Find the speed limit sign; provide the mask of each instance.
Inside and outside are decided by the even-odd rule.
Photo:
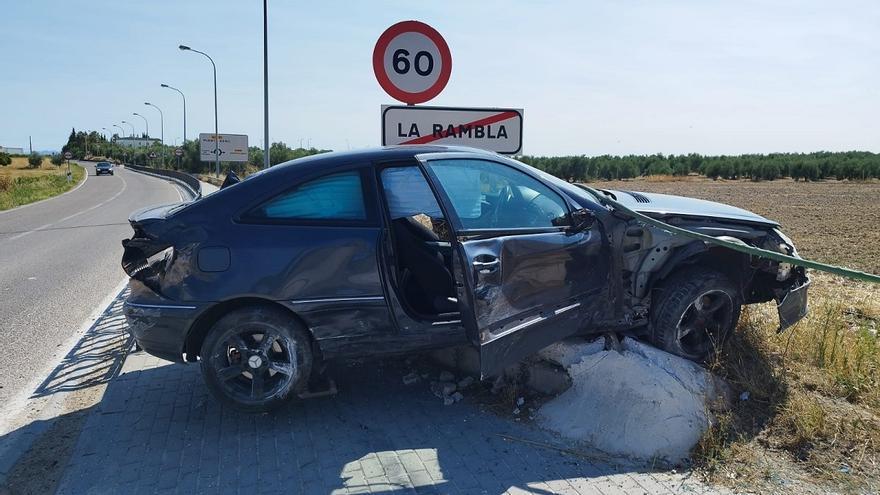
[[[180,148],[176,148],[174,151],[175,156],[179,157],[183,155],[183,149]]]
[[[386,29],[378,39],[373,52],[373,68],[379,84],[391,97],[408,104],[416,104],[425,102],[435,97],[443,90],[449,79],[452,69],[452,57],[448,46],[442,36],[432,27],[421,22],[409,20],[397,23]]]
[[[73,155],[70,151],[64,153],[64,158],[69,160],[70,159],[74,156]]]

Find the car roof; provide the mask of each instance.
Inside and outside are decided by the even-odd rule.
[[[397,145],[346,151],[338,151],[318,154],[296,159],[273,166],[272,168],[284,168],[307,167],[312,163],[318,161],[323,162],[332,161],[338,164],[359,161],[392,161],[402,159],[411,158],[417,155],[429,153],[458,152],[470,152],[494,156],[494,153],[479,149],[461,146],[427,145]]]

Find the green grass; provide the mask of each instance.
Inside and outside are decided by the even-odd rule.
[[[5,210],[49,198],[70,190],[84,179],[85,171],[82,167],[72,164],[73,181],[68,183],[66,177],[66,167],[59,167],[51,173],[29,176],[21,176],[13,177],[0,175],[0,210]]]

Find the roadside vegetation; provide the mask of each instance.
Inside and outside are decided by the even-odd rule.
[[[776,334],[774,308],[772,304],[745,310],[736,335],[717,356],[711,367],[734,386],[739,397],[730,411],[721,415],[694,451],[695,462],[711,480],[753,490],[758,486],[775,493],[787,486],[795,491],[798,483],[815,484],[846,492],[876,492],[880,484],[880,349],[877,336],[880,308],[877,288],[828,275],[814,273],[810,315],[783,334]]]
[[[52,159],[34,154],[29,156],[18,156],[10,157],[9,164],[0,166],[0,210],[5,210],[51,197],[67,191],[74,187],[84,178],[85,170],[77,165],[71,164],[73,179],[69,184],[67,180],[67,166],[54,165]]]
[[[105,160],[121,163],[133,163],[137,165],[161,168],[161,159],[164,147],[157,140],[151,146],[133,149],[117,144],[118,135],[107,136],[94,131],[85,132],[72,129],[67,142],[62,149],[62,153],[70,151],[76,159]],[[175,169],[194,174],[203,174],[208,177],[213,175],[215,168],[214,162],[201,162],[199,144],[198,140],[190,140],[177,146],[164,146],[165,158],[165,168]],[[317,148],[291,148],[283,142],[275,142],[270,145],[270,164],[274,165],[297,158],[331,151]],[[242,177],[259,170],[263,167],[263,149],[252,146],[249,149],[249,159],[247,163],[221,162],[221,178],[231,169]],[[183,153],[179,160],[174,154],[176,148],[182,149]],[[152,152],[157,158],[148,158]],[[137,136],[144,139],[148,136]]]
[[[803,493],[820,485],[819,493],[830,491],[877,493],[880,489],[880,345],[877,334],[880,324],[880,287],[811,270],[810,314],[787,332],[776,334],[777,317],[774,304],[746,307],[736,333],[710,365],[714,372],[728,379],[736,391],[733,410],[720,416],[693,453],[700,471],[711,480],[758,493]],[[880,274],[880,219],[876,200],[880,195],[880,184],[876,181],[822,181],[805,183],[787,179],[770,182],[743,180],[714,180],[693,176],[676,178],[648,177],[623,181],[595,182],[598,187],[684,195],[740,206],[780,222],[802,256]]]
[[[575,181],[627,179],[644,176],[686,176],[690,174],[699,174],[710,178],[768,180],[789,177],[799,180],[816,180],[828,178],[858,180],[880,178],[880,154],[865,152],[838,152],[750,154],[734,156],[706,156],[695,153],[684,155],[638,155],[616,156],[605,155],[592,157],[582,156],[541,157],[523,156],[522,161],[564,179]]]

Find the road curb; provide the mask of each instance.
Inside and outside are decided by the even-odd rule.
[[[53,373],[62,366],[65,360],[89,333],[124,292],[129,279],[125,276],[101,302],[70,338],[60,347],[61,351],[56,359],[15,395],[10,398],[0,409],[0,438],[5,438],[0,447],[0,495],[5,484],[10,471],[44,433],[50,429],[64,407],[65,401],[72,392],[62,391],[52,394],[43,401],[34,395]]]

